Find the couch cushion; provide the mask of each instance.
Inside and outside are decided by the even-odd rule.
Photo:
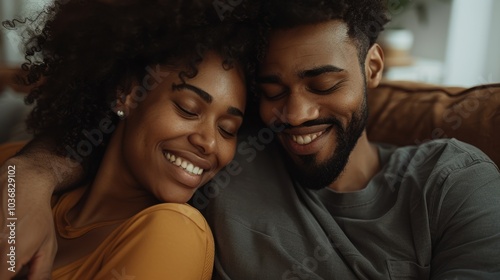
[[[500,84],[492,84],[479,86],[467,89],[456,87],[444,87],[411,82],[383,82],[378,88],[368,91],[368,104],[370,115],[367,130],[370,141],[388,143],[398,145],[415,145],[432,139],[445,138],[455,138],[473,145],[479,148],[492,158],[495,163],[500,167]]]

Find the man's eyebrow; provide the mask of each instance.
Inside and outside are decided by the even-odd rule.
[[[240,109],[236,108],[237,107],[230,106],[227,111],[228,114],[236,116],[241,117],[243,118],[244,114],[243,113]]]
[[[202,98],[204,101],[210,104],[210,102],[211,104],[213,99],[211,95],[203,90],[197,87],[186,83],[181,83],[183,84],[173,84],[172,87],[175,90],[187,89],[192,91]]]
[[[306,78],[315,77],[325,73],[335,73],[344,72],[345,70],[341,68],[331,65],[325,65],[321,66],[306,70],[303,70],[298,73],[299,78]],[[256,79],[257,83],[262,84],[277,84],[281,83],[281,78],[277,75],[267,75],[265,76],[258,76]]]
[[[316,67],[311,69],[305,70],[299,72],[298,75],[301,78],[306,78],[315,77],[325,73],[329,73],[334,72],[332,73],[344,72],[345,70],[335,66],[331,65],[324,65],[322,66]]]

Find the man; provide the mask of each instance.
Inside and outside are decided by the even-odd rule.
[[[497,167],[477,149],[455,140],[430,142],[417,147],[396,148],[371,144],[366,137],[366,89],[376,87],[381,79],[383,67],[383,53],[375,41],[386,19],[382,1],[290,1],[274,1],[266,10],[270,28],[269,43],[257,77],[261,118],[276,134],[278,144],[263,145],[269,142],[265,135],[266,128],[259,128],[241,143],[236,159],[241,173],[230,178],[229,186],[225,187],[222,178],[207,189],[206,194],[215,196],[208,205],[206,216],[215,233],[217,257],[215,269],[221,279],[500,279],[500,231],[499,220],[500,177]],[[264,151],[253,156],[251,148]]]
[[[500,205],[500,175],[496,166],[480,150],[455,140],[430,142],[417,147],[398,148],[370,143],[366,135],[366,89],[377,87],[383,71],[383,53],[375,41],[387,19],[383,1],[296,1],[269,1],[263,10],[262,26],[269,28],[267,44],[257,78],[261,118],[268,127],[259,126],[240,138],[237,156],[232,164],[194,197],[192,203],[204,211],[215,235],[217,256],[215,270],[217,279],[498,279],[500,275]],[[34,254],[39,246],[53,246],[48,242],[39,241],[30,254]],[[48,250],[38,251],[43,256]]]

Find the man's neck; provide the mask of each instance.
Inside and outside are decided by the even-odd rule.
[[[337,192],[354,192],[365,188],[370,180],[371,180],[380,169],[380,160],[378,150],[376,146],[368,141],[365,130],[351,153],[347,164],[343,171],[339,176],[329,187],[331,189]]]

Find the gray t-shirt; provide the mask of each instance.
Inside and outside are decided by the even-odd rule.
[[[350,193],[337,193],[328,189],[314,191],[303,188],[293,181],[285,168],[279,149],[272,143],[260,146],[240,145],[234,163],[222,178],[216,178],[202,193],[211,198],[209,203],[200,204],[215,235],[216,250],[215,279],[222,279],[471,279],[500,279],[500,173],[494,163],[478,149],[457,140],[434,140],[423,145],[398,148],[379,144],[379,152],[382,168],[363,190]]]

